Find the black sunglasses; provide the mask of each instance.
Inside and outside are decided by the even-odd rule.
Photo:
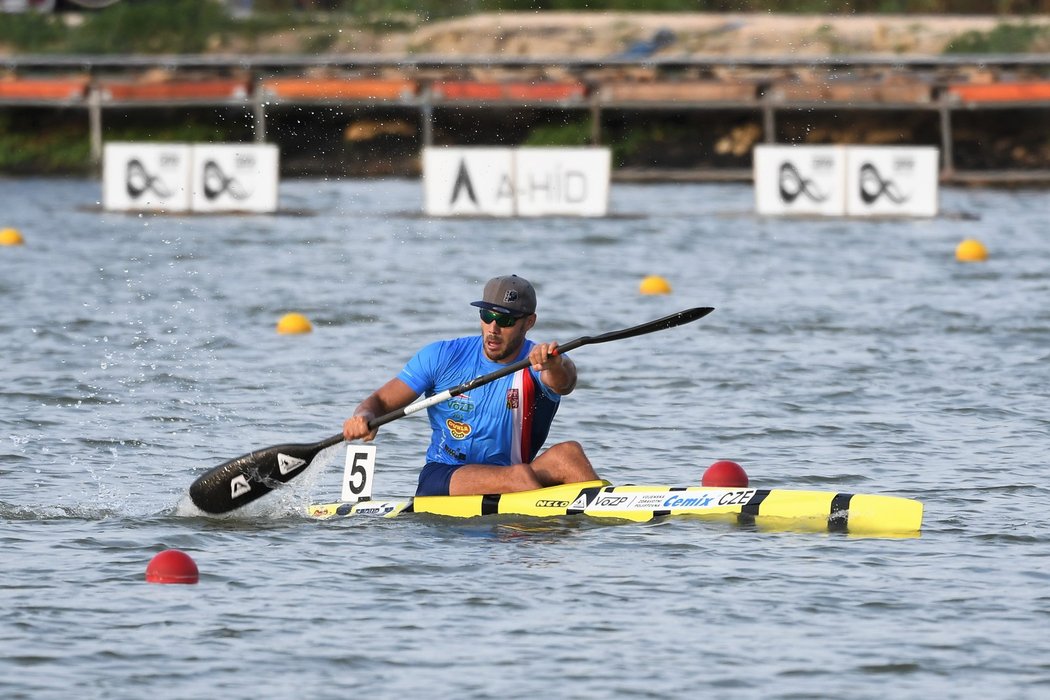
[[[520,317],[515,316],[492,311],[487,309],[480,309],[480,315],[481,321],[485,324],[495,322],[497,326],[504,328],[508,328],[512,327],[516,324]]]

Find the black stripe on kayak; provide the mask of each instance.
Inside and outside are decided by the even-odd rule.
[[[853,494],[843,493],[838,493],[833,498],[830,505],[830,510],[828,520],[828,530],[832,532],[846,532],[848,528],[848,517],[850,504]]]
[[[491,515],[499,513],[498,506],[501,496],[500,494],[488,494],[482,496],[481,505],[481,515]]]
[[[574,503],[582,496],[586,496],[585,501],[588,505],[594,500],[596,496],[602,489],[607,487],[597,486],[599,487],[590,487],[582,489],[571,502]],[[584,508],[566,508],[566,515],[578,515],[584,513]],[[615,490],[614,488],[609,488],[609,493]]]
[[[756,490],[756,492],[746,504],[742,505],[741,509],[738,515],[738,523],[742,524],[751,525],[755,524],[755,519],[759,514],[761,504],[770,493],[770,490]]]

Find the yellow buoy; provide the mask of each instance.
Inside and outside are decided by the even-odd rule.
[[[281,318],[277,324],[277,332],[280,334],[297,334],[308,333],[312,331],[312,324],[304,315],[297,313],[288,313]]]
[[[23,245],[24,241],[22,235],[17,229],[11,228],[5,228],[0,231],[0,245],[7,246],[12,246]]]
[[[982,262],[988,260],[988,252],[986,248],[980,241],[973,239],[966,239],[958,244],[955,253],[957,262]]]
[[[665,278],[657,275],[651,275],[644,278],[640,284],[640,292],[645,295],[671,294],[671,286]]]

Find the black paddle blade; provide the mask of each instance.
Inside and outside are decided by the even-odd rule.
[[[313,459],[323,450],[343,440],[340,435],[315,444],[288,444],[275,446],[253,452],[228,461],[211,470],[194,481],[189,490],[190,497],[194,505],[203,512],[214,515],[223,514],[244,506],[294,478],[307,468]]]

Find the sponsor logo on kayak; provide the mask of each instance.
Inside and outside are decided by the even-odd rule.
[[[754,489],[747,489],[749,490],[732,491],[724,493],[718,501],[719,505],[735,505],[748,503],[757,491]]]
[[[647,510],[658,509],[667,495],[666,491],[663,493],[650,493],[638,495],[632,507],[642,510]]]
[[[601,493],[588,501],[585,493],[581,494],[571,506],[574,509],[601,510],[624,510],[631,507],[635,507],[636,495],[625,495]]]
[[[613,495],[603,495],[596,498],[590,505],[590,507],[611,508],[621,508],[630,505],[633,499],[627,496]]]
[[[720,506],[745,504],[756,492],[753,488],[748,490],[703,492],[696,494],[673,494],[668,496],[661,505],[665,508],[702,508]]]
[[[587,493],[581,493],[569,507],[572,509],[581,510],[586,508],[588,504],[589,499]]]
[[[343,515],[346,513],[341,511],[341,505],[323,504],[321,505],[311,505],[308,509],[308,514],[313,517],[328,517],[334,515]]]
[[[711,506],[714,496],[705,493],[694,496],[690,496],[672,495],[665,500],[662,505],[666,508],[706,507]]]
[[[358,506],[353,509],[354,514],[376,516],[384,516],[393,512],[395,508],[394,504],[386,503],[364,506]]]
[[[721,506],[742,505],[748,503],[756,493],[756,489],[742,489],[738,490],[657,491],[634,493],[602,492],[591,498],[582,493],[569,507],[574,510],[605,511],[623,511],[627,510],[646,511],[652,510],[713,508]]]
[[[554,500],[539,500],[535,502],[535,506],[541,508],[568,508],[570,504],[568,501]]]

